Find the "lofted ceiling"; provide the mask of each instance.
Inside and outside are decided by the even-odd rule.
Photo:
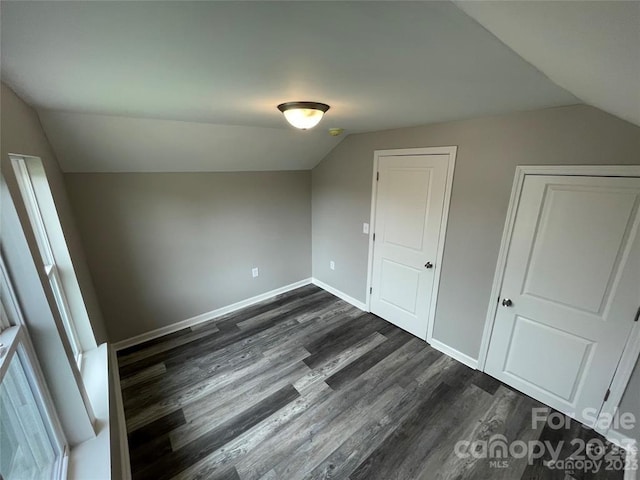
[[[520,55],[538,68],[557,84],[572,92],[584,102],[609,112],[640,126],[640,1],[487,1],[480,1],[457,1],[457,5]]]
[[[201,171],[310,169],[344,137],[330,137],[326,129],[339,126],[349,133],[380,130],[525,110],[580,103],[567,81],[560,87],[539,70],[487,30],[482,17],[479,23],[451,2],[305,2],[85,1],[35,2],[3,1],[1,21],[2,79],[37,110],[63,170],[70,172],[129,171]],[[303,132],[288,127],[275,105],[296,99],[329,103],[332,107],[317,129]]]

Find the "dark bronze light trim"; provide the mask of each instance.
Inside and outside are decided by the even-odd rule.
[[[283,113],[288,110],[295,109],[310,109],[319,110],[325,113],[330,109],[330,106],[326,104],[317,102],[299,101],[294,102],[286,102],[279,105],[276,107]]]

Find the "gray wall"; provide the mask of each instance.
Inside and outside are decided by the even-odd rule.
[[[640,164],[640,128],[591,107],[572,106],[412,128],[353,135],[345,139],[313,170],[312,182],[313,240],[313,276],[360,301],[365,301],[367,273],[368,237],[362,233],[362,222],[369,222],[374,149],[385,149],[455,145],[458,149],[433,337],[473,358],[477,358],[516,165],[533,164]],[[336,261],[336,271],[329,270],[329,260]]]
[[[190,318],[309,277],[311,272],[311,172],[299,172],[66,174],[66,183],[88,258],[110,339],[118,341]],[[260,267],[260,276],[254,280],[251,275],[251,267]]]

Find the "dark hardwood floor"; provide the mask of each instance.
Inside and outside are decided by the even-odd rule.
[[[601,466],[570,465],[569,457],[579,455],[571,439],[602,440],[597,434],[572,421],[568,428],[557,430],[544,423],[532,427],[532,409],[545,406],[488,376],[463,365],[376,316],[361,311],[318,288],[310,285],[216,320],[120,351],[118,357],[127,424],[133,479],[143,479],[366,479],[397,480],[420,479],[623,479],[621,455],[609,443]],[[517,448],[501,459],[496,441],[508,446],[515,442],[548,442],[531,460]],[[551,448],[559,447],[561,455],[551,462]],[[491,455],[483,455],[483,445],[489,442]]]

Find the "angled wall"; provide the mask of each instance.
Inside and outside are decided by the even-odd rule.
[[[369,222],[374,150],[457,145],[458,149],[433,337],[472,358],[477,358],[516,166],[543,164],[640,164],[640,128],[594,108],[585,106],[571,106],[418,127],[361,134],[349,136],[313,169],[313,276],[360,301],[365,301],[367,274],[368,236],[362,233],[362,222]],[[329,260],[336,261],[336,270],[329,270]]]

